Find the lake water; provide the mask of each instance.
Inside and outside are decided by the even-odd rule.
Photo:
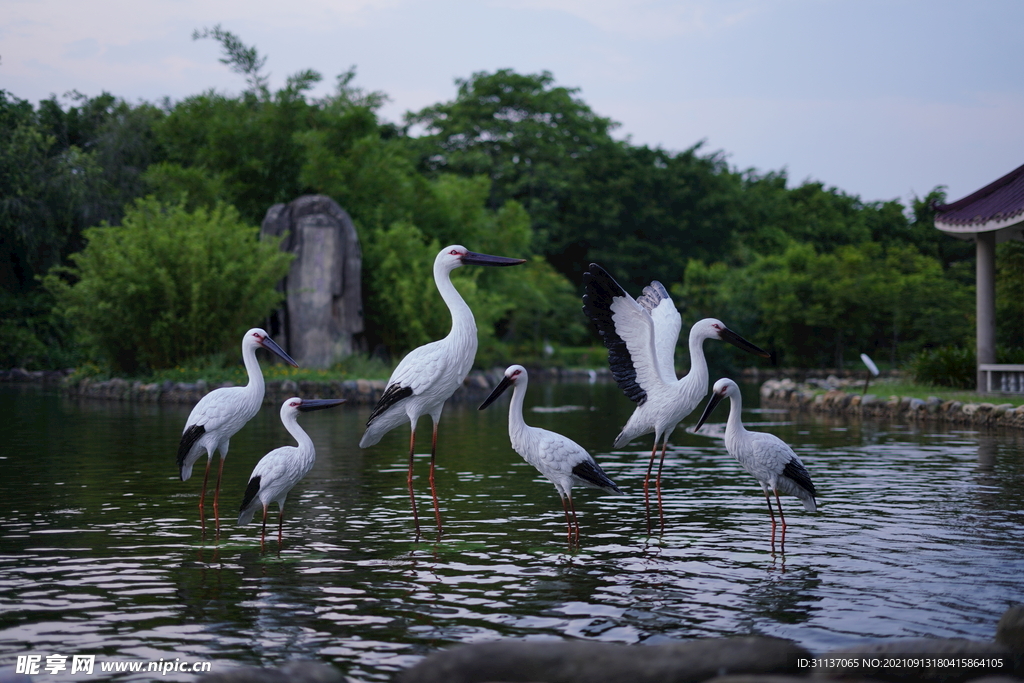
[[[582,528],[581,549],[566,546],[564,516],[554,488],[511,450],[506,434],[507,398],[479,413],[475,403],[448,405],[442,420],[437,475],[446,533],[414,537],[405,479],[408,431],[397,429],[370,450],[356,447],[370,407],[348,406],[301,416],[318,449],[317,465],[288,498],[282,548],[269,533],[266,552],[260,550],[258,524],[239,529],[233,519],[253,465],[268,450],[291,442],[270,405],[233,438],[225,472],[222,534],[201,531],[197,509],[202,460],[190,482],[177,481],[176,446],[190,406],[140,405],[71,399],[33,387],[0,386],[0,670],[22,655],[67,655],[96,655],[95,662],[210,662],[215,672],[239,664],[278,664],[303,657],[333,663],[355,680],[384,680],[436,649],[499,638],[566,638],[649,644],[696,637],[758,634],[789,638],[816,652],[888,636],[992,638],[999,617],[1011,603],[1024,601],[1024,434],[803,417],[794,423],[775,413],[747,411],[744,420],[781,436],[801,455],[819,490],[820,513],[808,515],[794,498],[782,498],[789,523],[784,554],[771,552],[770,524],[761,488],[725,452],[722,440],[677,431],[664,471],[666,530],[646,533],[642,488],[651,436],[613,453],[609,446],[633,407],[614,386],[533,383],[527,398],[527,422],[566,434],[588,448],[628,497],[578,489],[575,498]],[[433,521],[426,477],[428,457],[421,457],[416,479],[422,522]],[[417,452],[429,453],[429,421],[423,420]],[[170,672],[165,680],[192,680],[192,673]],[[756,405],[756,390],[747,387],[747,405]],[[579,407],[541,413],[530,408]],[[724,405],[711,421],[725,421]],[[122,677],[149,681],[146,673]]]

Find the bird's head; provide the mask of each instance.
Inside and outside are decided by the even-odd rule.
[[[733,380],[726,378],[721,378],[714,385],[707,405],[701,417],[692,431],[697,432],[716,407],[724,398],[734,396],[739,397],[740,393],[739,387]]]
[[[461,245],[450,245],[439,252],[435,260],[435,267],[448,272],[463,265],[502,266],[509,266],[524,263],[525,259],[512,258],[488,255],[470,251]]]
[[[511,386],[515,385],[518,382],[526,382],[528,377],[526,369],[520,365],[512,365],[507,368],[502,379],[492,392],[479,407],[479,410],[484,410]]]
[[[286,416],[295,416],[299,413],[309,412],[334,407],[345,403],[346,399],[303,399],[299,397],[291,397],[282,403],[281,414],[283,420]]]
[[[730,329],[718,319],[706,318],[695,323],[691,329],[690,336],[701,340],[706,339],[718,339],[729,343],[747,352],[767,358],[771,358],[772,354],[751,343]]]
[[[264,348],[278,356],[287,363],[295,367],[299,366],[279,345],[270,338],[266,331],[260,328],[253,328],[247,331],[243,339],[243,347],[260,348]]]

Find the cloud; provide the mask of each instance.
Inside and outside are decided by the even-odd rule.
[[[765,3],[756,3],[750,0],[701,0],[679,1],[651,0],[641,1],[619,0],[493,0],[493,6],[559,12],[573,16],[605,32],[638,40],[658,40],[696,34],[708,34],[737,23],[753,19]]]

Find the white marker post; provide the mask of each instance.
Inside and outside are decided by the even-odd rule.
[[[860,357],[862,361],[868,369],[868,370],[862,395],[866,394],[869,383],[872,376],[878,376],[880,373],[878,368],[872,359],[866,353],[861,353]]]

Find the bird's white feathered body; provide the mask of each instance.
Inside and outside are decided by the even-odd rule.
[[[308,437],[299,440],[300,446],[287,446],[278,448],[265,455],[257,464],[250,476],[250,481],[260,477],[260,483],[256,495],[249,504],[241,510],[237,523],[241,525],[249,524],[252,520],[255,512],[273,503],[277,503],[279,510],[282,510],[288,493],[310,470],[315,462],[315,451]]]
[[[808,512],[816,512],[816,490],[802,461],[789,445],[773,434],[749,431],[744,426],[741,419],[742,404],[739,387],[731,379],[720,379],[713,387],[712,398],[698,424],[698,429],[717,404],[726,397],[730,398],[730,410],[725,432],[725,445],[728,452],[759,482],[767,497],[770,492],[792,495],[799,498]]]
[[[645,287],[640,297],[634,300],[601,266],[592,263],[584,278],[585,286],[584,311],[595,324],[609,350],[609,361],[614,377],[627,396],[638,405],[615,441],[614,446],[620,448],[636,438],[654,431],[656,444],[667,440],[678,424],[697,407],[708,391],[709,373],[703,349],[704,339],[721,339],[763,356],[770,355],[732,332],[719,320],[711,318],[700,320],[691,327],[688,337],[690,371],[681,378],[677,378],[674,362],[674,354],[682,324],[680,315],[664,286],[658,280]]]
[[[680,379],[676,379],[673,370],[670,376],[660,373],[646,381],[647,400],[639,404],[615,440],[614,447],[620,449],[636,438],[655,432],[655,443],[662,443],[667,441],[678,424],[696,408],[707,393],[709,372],[702,346],[704,339],[717,338],[716,334],[708,334],[709,323],[718,323],[712,319],[705,319],[694,325],[689,333],[689,346],[691,365],[689,372]],[[668,366],[673,365],[672,357],[668,356]]]
[[[506,370],[502,381],[479,408],[484,409],[510,386],[514,387],[509,409],[508,431],[512,448],[528,463],[532,465],[554,485],[565,506],[567,500],[571,506],[571,490],[574,485],[599,489],[616,494],[622,493],[584,448],[569,438],[548,430],[527,425],[523,416],[523,405],[528,383],[528,373],[523,366],[513,365]],[[578,540],[579,530],[577,521],[576,536]]]
[[[661,459],[656,480],[660,510],[661,506],[661,467],[664,463],[668,439],[680,421],[693,411],[707,392],[709,377],[702,343],[707,339],[722,339],[746,351],[767,357],[771,355],[728,329],[720,320],[708,318],[695,322],[688,335],[690,370],[683,378],[677,379],[674,364],[674,352],[681,327],[681,318],[667,291],[660,282],[654,281],[644,289],[639,299],[634,300],[602,267],[592,263],[584,276],[583,311],[596,327],[607,348],[610,368],[619,388],[638,405],[614,442],[614,448],[621,448],[640,436],[653,432],[655,436],[644,485],[645,501],[656,450],[661,446]]]
[[[242,428],[259,410],[262,404],[265,388],[263,378],[257,364],[256,373],[250,372],[249,383],[243,387],[220,388],[204,396],[191,412],[186,423],[183,435],[192,427],[199,426],[204,427],[204,432],[192,446],[180,465],[180,477],[183,482],[190,478],[194,464],[204,453],[210,458],[219,450],[222,459],[227,456],[230,438]]]
[[[228,452],[230,438],[242,428],[259,410],[262,404],[265,390],[265,383],[256,353],[257,348],[267,348],[294,366],[295,362],[261,329],[253,328],[246,333],[242,341],[242,355],[249,382],[243,387],[226,387],[217,389],[204,396],[195,406],[188,417],[179,447],[177,460],[181,481],[190,479],[194,463],[205,453],[211,461],[214,453],[220,451],[222,463]]]
[[[270,504],[277,503],[282,520],[284,503],[289,492],[312,468],[317,458],[312,440],[297,422],[299,413],[333,407],[344,403],[344,399],[306,400],[293,396],[283,402],[280,412],[281,420],[287,431],[296,440],[297,445],[277,448],[263,456],[252,471],[239,512],[237,523],[241,525],[249,524],[257,511],[263,510],[264,535],[267,510]]]
[[[434,480],[434,469],[438,425],[445,402],[463,383],[474,362],[478,344],[475,320],[471,310],[452,283],[450,272],[463,265],[506,266],[524,263],[523,259],[499,257],[471,252],[461,245],[452,245],[441,250],[435,258],[433,276],[438,291],[450,312],[452,320],[451,330],[445,338],[414,349],[396,367],[369,418],[358,446],[365,448],[378,443],[384,434],[403,424],[411,425],[408,484],[415,525],[419,528],[413,485],[413,465],[416,423],[423,414],[430,415],[433,422],[430,475],[431,490],[438,530],[441,530],[441,518]]]
[[[475,321],[467,305],[459,296],[459,316],[453,312],[453,326],[448,336],[415,349],[405,356],[390,377],[382,397],[406,390],[410,395],[400,399],[372,417],[358,445],[364,448],[377,444],[384,434],[401,425],[414,425],[421,415],[430,415],[436,423],[439,419],[446,401],[463,383],[473,363],[478,343]]]
[[[808,512],[816,512],[816,502],[813,494],[784,473],[787,466],[806,472],[803,463],[793,450],[778,437],[772,434],[747,431],[741,424],[740,428],[746,433],[742,435],[735,429],[730,436],[728,424],[725,440],[727,451],[753,476],[757,479],[765,491],[776,491],[799,498]]]

